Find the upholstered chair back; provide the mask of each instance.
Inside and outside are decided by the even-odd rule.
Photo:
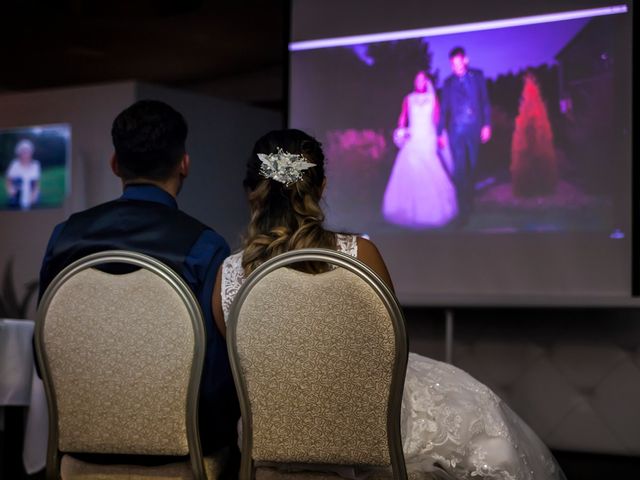
[[[231,311],[228,327],[228,343],[237,387],[241,401],[243,424],[243,479],[250,462],[266,462],[394,466],[404,472],[399,429],[401,397],[407,358],[407,341],[402,315],[394,296],[379,278],[364,264],[347,255],[323,249],[308,249],[287,253],[265,263],[249,277],[238,294]],[[312,275],[291,268],[298,262],[325,261],[336,267],[325,273]]]
[[[177,274],[155,259],[131,252],[109,251],[89,256],[74,263],[61,272],[49,286],[41,302],[36,333],[36,346],[45,384],[50,416],[49,462],[57,463],[56,451],[122,454],[179,455],[195,454],[197,470],[202,471],[197,426],[197,403],[199,383],[203,365],[205,340],[202,314],[192,292]],[[98,268],[105,265],[129,266],[129,273],[111,274]]]

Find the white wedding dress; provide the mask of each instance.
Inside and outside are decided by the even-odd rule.
[[[447,170],[452,165],[446,165],[450,155],[448,149],[438,150],[436,127],[434,123],[434,111],[436,100],[434,94],[431,90],[424,93],[413,92],[407,96],[407,102],[409,126],[409,137],[397,154],[384,195],[382,212],[386,220],[391,223],[411,228],[431,228],[442,227],[452,220],[457,214],[456,192]]]
[[[565,480],[565,476],[548,449],[532,430],[490,389],[459,368],[410,352],[402,401],[402,428],[403,448],[408,471],[445,472],[455,479],[475,480],[483,478],[505,480]],[[223,263],[221,291],[222,306],[226,321],[232,303],[245,278],[241,263],[242,251],[227,258]],[[336,234],[338,250],[357,257],[357,236]]]

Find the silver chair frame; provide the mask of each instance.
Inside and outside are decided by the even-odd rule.
[[[401,404],[408,357],[408,339],[402,310],[394,294],[379,276],[366,264],[347,254],[328,249],[312,248],[292,251],[277,256],[267,261],[250,274],[239,290],[230,310],[227,326],[227,343],[231,366],[240,404],[242,417],[242,451],[240,473],[240,480],[251,480],[253,476],[252,443],[253,438],[251,411],[246,383],[240,369],[240,361],[236,345],[237,320],[244,301],[256,284],[272,272],[281,268],[290,266],[294,263],[316,261],[342,268],[358,276],[372,288],[384,304],[391,318],[395,335],[395,345],[396,355],[394,363],[388,406],[387,424],[388,444],[393,480],[407,480],[407,475],[402,446],[400,423]]]
[[[194,333],[194,341],[193,356],[187,395],[186,427],[190,461],[194,478],[198,480],[206,479],[199,434],[198,415],[199,390],[205,355],[206,337],[202,312],[192,291],[178,274],[161,262],[149,256],[135,252],[118,250],[110,250],[89,255],[72,263],[62,270],[52,281],[43,295],[38,310],[35,331],[35,342],[36,356],[41,373],[48,405],[49,423],[46,475],[47,480],[55,480],[59,479],[60,461],[60,453],[58,447],[58,423],[56,393],[51,374],[43,337],[47,312],[51,302],[62,285],[76,274],[84,270],[108,263],[116,263],[132,265],[152,272],[166,281],[181,298],[189,313]]]

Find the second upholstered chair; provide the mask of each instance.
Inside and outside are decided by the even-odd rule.
[[[199,305],[185,282],[172,270],[153,258],[133,252],[105,251],[80,259],[58,274],[46,291],[40,304],[35,337],[37,355],[44,382],[49,409],[50,424],[47,470],[47,479],[145,479],[158,478],[212,480],[221,472],[221,458],[202,459],[198,432],[197,411],[199,386],[205,351],[205,332]],[[162,466],[102,465],[79,460],[72,455],[77,453],[154,455],[175,458],[174,462]],[[129,273],[113,274],[102,270],[115,265]],[[189,455],[187,463],[179,458]]]
[[[378,478],[406,479],[400,432],[400,410],[408,351],[404,320],[394,295],[373,271],[355,258],[333,251],[321,249],[307,249],[286,253],[268,261],[250,275],[238,293],[230,313],[227,336],[231,361],[242,410],[242,455],[241,478],[264,477],[300,478],[306,474],[290,472],[297,470],[316,470],[310,477],[325,476],[350,468],[374,469]],[[325,273],[313,275],[295,269],[296,264],[311,261],[325,262],[335,267]]]

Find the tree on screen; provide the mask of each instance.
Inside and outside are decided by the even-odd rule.
[[[542,98],[539,85],[532,73],[524,75],[524,84],[518,114],[515,120],[515,127],[512,139],[511,154],[511,172],[513,193],[517,196],[533,196],[551,194],[555,189],[558,178],[558,172],[556,156],[553,141],[553,135],[545,103]]]

